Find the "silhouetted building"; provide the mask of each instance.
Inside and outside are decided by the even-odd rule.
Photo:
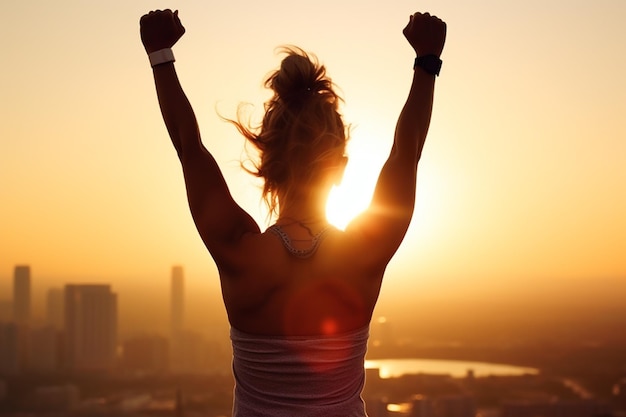
[[[31,275],[30,266],[24,265],[16,266],[14,270],[13,293],[13,319],[16,323],[23,324],[29,324],[31,312]]]
[[[91,284],[87,285],[66,285],[65,290],[65,348],[68,368],[72,370],[84,371],[97,370],[107,370],[112,368],[116,359],[117,337],[117,295],[112,292],[109,285],[102,285]]]
[[[623,378],[614,384],[612,391],[614,398],[618,404],[626,410],[626,378]]]
[[[368,417],[387,417],[388,415],[387,404],[388,406],[388,399],[385,397],[380,397],[378,398],[368,398],[366,406],[366,410]]]
[[[408,404],[390,404],[386,397],[381,397],[367,398],[367,412],[370,417],[387,417],[399,415],[407,415],[411,417],[476,417],[477,411],[473,397],[462,395],[446,395],[430,397],[419,395],[414,395]]]
[[[175,417],[184,417],[185,415],[183,393],[181,389],[177,389],[176,393],[175,410]]]
[[[172,266],[171,283],[171,335],[173,338],[178,336],[182,333],[184,326],[184,278],[182,266]]]
[[[58,371],[61,366],[61,344],[59,331],[51,325],[35,328],[30,331],[29,370],[39,373],[52,373]]]
[[[181,336],[178,347],[179,347],[180,360],[174,370],[188,374],[200,374],[205,373],[211,369],[212,347],[202,335],[196,332],[188,331],[184,331]]]
[[[125,341],[123,345],[122,364],[125,371],[152,373],[161,373],[167,371],[169,362],[169,347],[168,340],[164,337],[153,335],[143,335],[134,337]]]
[[[412,407],[410,417],[433,417],[432,402],[429,398],[421,395],[414,395],[411,400]]]
[[[186,361],[184,348],[184,278],[182,266],[173,266],[171,272],[171,280],[170,329],[170,351],[171,357],[170,364],[173,371],[178,371],[185,367],[184,362]]]
[[[0,323],[0,375],[15,375],[19,373],[21,369],[20,356],[20,342],[22,338],[20,334],[20,326],[14,323]]]
[[[79,403],[80,395],[78,387],[74,385],[68,384],[69,385],[37,387],[34,391],[31,401],[33,409],[42,411],[47,413],[54,412],[67,412],[75,408]]]
[[[0,403],[4,401],[7,395],[7,385],[6,381],[2,380],[0,380]]]
[[[52,288],[48,290],[46,297],[46,320],[47,324],[52,326],[58,330],[63,329],[64,323],[64,309],[63,290],[60,288]]]
[[[472,397],[464,395],[447,395],[445,396],[440,396],[433,399],[432,404],[433,417],[476,417],[476,408],[474,400]]]
[[[515,403],[511,402],[503,404],[502,409],[501,417],[534,417],[538,416],[579,417],[594,417],[610,415],[610,411],[606,405],[593,400],[577,400],[575,401],[556,401],[544,403],[520,402]]]

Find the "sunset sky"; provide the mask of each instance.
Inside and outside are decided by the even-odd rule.
[[[427,10],[448,22],[448,33],[430,131],[419,168],[417,209],[406,240],[389,267],[380,303],[396,300],[515,296],[548,297],[563,293],[582,298],[626,297],[626,4],[621,0],[433,1],[238,1],[93,1],[13,1],[3,4],[0,33],[3,40],[0,91],[0,300],[9,300],[14,265],[30,264],[37,291],[68,282],[111,282],[117,289],[166,287],[172,264],[184,265],[189,288],[218,289],[214,266],[195,230],[188,211],[181,171],[159,113],[150,66],[139,38],[139,16],[154,8],[176,8],[187,32],[174,49],[179,76],[197,114],[204,142],[219,162],[237,201],[267,227],[257,183],[240,169],[244,139],[217,115],[234,116],[239,102],[252,102],[257,118],[268,93],[261,87],[265,75],[280,63],[275,47],[292,43],[318,55],[343,93],[345,120],[353,125],[349,164],[342,190],[334,194],[329,211],[333,218],[355,214],[367,204],[380,167],[390,149],[395,123],[408,91],[414,55],[401,33],[410,13]]]

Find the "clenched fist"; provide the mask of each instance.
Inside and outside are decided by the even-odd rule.
[[[168,9],[164,10],[151,11],[140,18],[140,29],[141,39],[147,53],[149,53],[166,48],[170,48],[181,38],[185,31],[178,16],[178,11],[173,12]]]
[[[444,45],[446,37],[446,23],[437,17],[432,16],[428,13],[420,13],[419,12],[410,16],[409,22],[402,32],[418,56],[434,55],[438,57],[441,55]]]

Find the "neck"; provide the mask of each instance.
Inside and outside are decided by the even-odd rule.
[[[326,215],[326,198],[315,198],[297,197],[287,201],[280,201],[277,223],[282,223],[297,222],[303,224],[318,224],[327,222]]]
[[[276,224],[287,223],[299,223],[305,225],[319,224],[327,222],[325,210],[307,210],[307,207],[298,208],[298,205],[292,206],[284,210],[280,210]]]

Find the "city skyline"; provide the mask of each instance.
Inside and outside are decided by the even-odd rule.
[[[0,323],[33,332],[32,337],[42,359],[37,366],[42,369],[51,369],[59,354],[56,332],[63,331],[67,339],[63,361],[68,366],[83,367],[93,359],[85,360],[80,352],[82,343],[90,343],[105,350],[98,355],[116,356],[116,347],[134,339],[138,346],[160,344],[160,340],[168,340],[170,370],[186,371],[195,369],[189,360],[196,355],[204,337],[228,342],[228,324],[219,297],[207,298],[205,294],[194,299],[202,305],[189,317],[184,312],[189,302],[184,282],[184,265],[175,265],[169,269],[167,297],[170,301],[169,307],[161,317],[155,310],[155,301],[146,296],[145,292],[134,298],[116,289],[114,293],[110,283],[64,283],[63,288],[51,288],[46,291],[45,305],[40,308],[42,315],[34,315],[25,323],[21,318],[19,309],[0,317]],[[443,305],[436,314],[417,317],[412,313],[403,316],[396,313],[405,309],[402,305],[394,311],[376,310],[370,328],[371,347],[385,352],[406,344],[418,347],[458,345],[465,346],[482,345],[481,340],[489,339],[494,346],[513,344],[532,348],[537,343],[548,343],[557,346],[620,346],[626,342],[626,335],[621,331],[626,323],[626,307],[622,301],[601,307],[578,308],[577,314],[571,315],[555,309],[547,310],[545,305],[534,304],[519,311],[502,309],[498,311],[481,311],[475,299],[463,304]],[[30,265],[21,265],[15,268],[17,278],[30,277]],[[147,314],[149,321],[138,321],[135,315],[140,312]],[[137,307],[130,310],[120,309],[121,301]],[[206,304],[213,304],[212,313],[207,314]],[[1,300],[13,305],[17,299]],[[36,279],[32,281],[33,290],[38,287]],[[23,294],[17,293],[18,298],[23,298]]]
[[[37,280],[31,281],[30,265],[20,265],[15,267],[14,296],[8,300],[15,308],[7,316],[0,316],[0,389],[4,378],[25,375],[52,376],[67,373],[74,375],[107,375],[114,373],[129,374],[151,372],[173,374],[199,374],[211,372],[225,372],[228,368],[227,332],[205,328],[203,332],[188,327],[184,316],[186,299],[183,267],[177,264],[171,268],[169,293],[170,305],[167,318],[168,328],[165,332],[154,327],[155,316],[148,327],[136,326],[121,331],[129,317],[120,313],[119,293],[108,283],[64,283],[62,288],[50,288],[46,292],[44,315],[31,317],[29,313],[31,282],[35,289]],[[130,301],[140,309],[149,309],[145,299]]]
[[[485,337],[496,337],[501,339],[516,338],[526,343],[536,340],[560,340],[564,343],[622,343],[626,337],[621,330],[626,323],[626,307],[621,293],[613,293],[612,288],[603,288],[601,293],[594,289],[586,289],[588,297],[583,299],[563,290],[559,299],[544,298],[528,301],[522,298],[514,302],[494,298],[486,299],[473,297],[421,300],[417,307],[409,301],[395,300],[384,301],[375,309],[371,330],[374,341],[382,328],[392,329],[404,340],[412,343],[458,341],[473,343]],[[229,325],[220,294],[209,289],[192,287],[186,291],[184,265],[174,265],[163,272],[163,289],[115,286],[119,301],[119,334],[122,339],[148,333],[171,339],[194,338],[193,333],[208,334],[216,331],[227,339]],[[32,282],[32,293],[41,295],[33,298],[33,313],[31,325],[60,327],[54,323],[64,320],[59,309],[64,303],[64,294],[66,286],[111,286],[107,280],[65,282],[59,287],[48,287],[39,282],[35,273]],[[4,315],[0,313],[0,322],[13,322],[13,301],[10,297],[4,298],[0,290],[0,306],[4,305]]]
[[[13,322],[0,318],[0,411],[68,412],[79,408],[86,415],[106,410],[107,415],[130,417],[137,411],[154,407],[175,409],[184,397],[186,405],[202,411],[202,415],[227,416],[233,380],[229,378],[231,358],[227,333],[216,327],[200,332],[187,325],[184,265],[174,265],[166,271],[170,301],[164,326],[167,330],[161,333],[139,328],[124,335],[118,334],[118,327],[126,318],[118,315],[119,292],[106,283],[94,284],[69,283],[46,291],[45,321],[33,315],[25,324],[22,309],[16,309]],[[368,375],[363,395],[370,416],[387,417],[397,412],[419,417],[529,417],[539,412],[546,415],[613,416],[610,411],[623,409],[626,398],[620,391],[626,384],[623,374],[623,349],[626,339],[620,332],[626,318],[623,313],[621,327],[604,330],[614,332],[614,338],[595,338],[584,332],[585,322],[574,338],[567,337],[563,330],[554,328],[548,334],[537,328],[532,339],[512,321],[507,324],[513,332],[485,332],[480,326],[467,329],[476,336],[468,339],[463,332],[454,332],[456,339],[439,338],[413,339],[394,321],[381,316],[372,322],[366,369]],[[36,275],[32,277],[30,265],[20,265],[15,271],[16,283],[21,286],[26,276],[32,289],[37,287]],[[53,324],[57,319],[59,306],[63,306],[63,332]],[[144,293],[139,304],[142,309],[151,309]],[[24,291],[17,291],[15,301],[24,300]],[[126,383],[136,387],[129,391]],[[573,371],[576,379],[567,377]],[[170,338],[163,336],[169,330]]]

